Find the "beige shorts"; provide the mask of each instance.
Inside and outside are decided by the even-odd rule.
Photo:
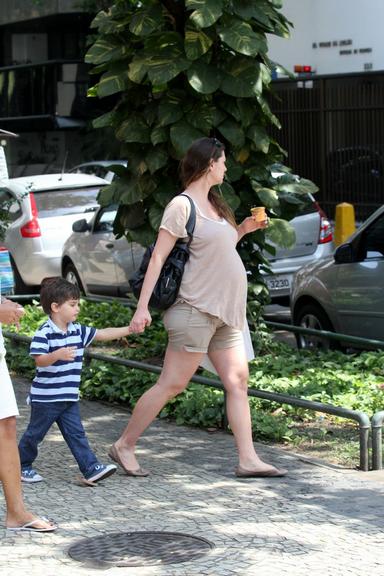
[[[171,348],[178,350],[185,350],[191,352],[199,352],[206,353],[218,349],[225,349],[243,345],[243,339],[242,332],[227,325],[223,321],[216,317],[198,310],[185,302],[178,302],[166,311],[163,318],[164,325],[168,334],[168,342]]]

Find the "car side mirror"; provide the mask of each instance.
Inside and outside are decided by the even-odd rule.
[[[351,263],[354,262],[354,253],[352,245],[348,243],[339,246],[336,250],[334,254],[334,259],[337,264]]]
[[[78,220],[73,223],[72,228],[73,232],[82,233],[87,231],[90,230],[90,226],[86,219],[80,219],[82,220]]]

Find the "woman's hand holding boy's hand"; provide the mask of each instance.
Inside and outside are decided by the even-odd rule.
[[[146,326],[150,326],[152,319],[150,314],[147,308],[142,308],[144,309],[137,308],[136,312],[132,318],[129,328],[131,333],[141,333],[145,331]]]

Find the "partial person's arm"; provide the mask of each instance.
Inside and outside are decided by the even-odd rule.
[[[70,347],[65,347],[61,348],[49,353],[36,355],[32,354],[35,361],[36,366],[41,367],[45,367],[49,366],[53,364],[59,360],[67,361],[69,362],[74,360],[76,356],[77,350],[77,346],[72,346]]]
[[[98,329],[95,335],[94,340],[99,341],[105,341],[118,339],[130,335],[130,329],[127,325],[123,327],[111,327],[103,329]]]
[[[252,216],[248,216],[250,217],[245,218],[241,224],[237,227],[238,234],[238,238],[237,242],[239,242],[243,236],[247,235],[246,234],[254,232],[260,229],[265,229],[268,225],[268,219],[261,222],[256,222]]]
[[[0,306],[0,323],[9,324],[17,324],[24,313],[24,310],[22,306],[15,302],[13,302],[7,299],[2,299]]]
[[[149,301],[163,266],[168,256],[175,244],[178,238],[164,229],[160,229],[157,239],[146,273],[136,311],[131,321],[130,326],[131,332],[136,333],[140,333],[144,331],[145,327],[150,325],[151,321],[151,317],[148,308]]]

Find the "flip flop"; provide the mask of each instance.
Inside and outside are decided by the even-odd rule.
[[[285,469],[281,469],[275,468],[264,470],[248,470],[238,465],[235,472],[236,476],[242,478],[263,478],[278,477],[282,477],[286,475],[288,471]]]
[[[26,523],[20,526],[14,527],[7,527],[7,531],[17,531],[40,532],[52,532],[57,530],[58,526],[52,523],[52,525],[48,528],[39,528],[37,524],[42,521],[47,522],[52,522],[45,517],[41,517]]]
[[[149,471],[140,467],[134,470],[133,469],[129,469],[125,466],[121,460],[115,445],[112,445],[109,450],[108,455],[113,461],[120,465],[128,476],[137,477],[145,477],[149,475]]]

